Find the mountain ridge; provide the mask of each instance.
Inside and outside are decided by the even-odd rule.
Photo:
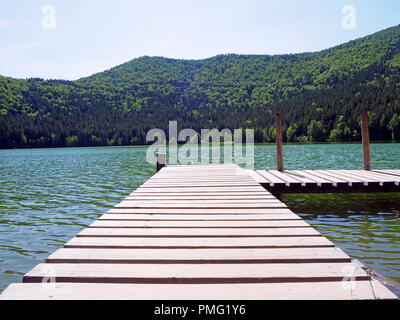
[[[96,74],[73,81],[64,80],[16,79],[0,76],[0,147],[80,146],[93,145],[117,145],[144,144],[147,130],[156,127],[167,128],[169,120],[177,120],[179,125],[197,130],[201,128],[255,128],[257,142],[268,142],[274,139],[274,112],[280,109],[284,114],[285,139],[289,141],[339,141],[360,139],[358,120],[360,112],[370,111],[370,123],[373,140],[398,139],[400,107],[400,25],[321,51],[278,55],[248,55],[226,54],[198,60],[190,60],[143,56]]]

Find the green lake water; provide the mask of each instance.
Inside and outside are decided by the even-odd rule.
[[[155,166],[146,161],[146,147],[104,147],[94,148],[0,150],[0,291],[12,282],[20,282],[23,275],[87,226],[112,207],[118,203],[132,191],[154,174]],[[400,282],[400,193],[381,194],[336,194],[282,195],[282,200],[292,209],[352,257],[358,259],[384,276]],[[362,149],[360,144],[299,144],[284,146],[285,169],[362,169]],[[400,169],[400,144],[371,144],[371,167],[384,169]],[[274,145],[255,145],[255,169],[275,169],[275,156]]]

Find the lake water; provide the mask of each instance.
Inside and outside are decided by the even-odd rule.
[[[16,150],[0,150],[0,292],[11,282],[20,282],[23,275],[70,239],[77,233],[119,202],[132,191],[154,174],[155,166],[146,162],[146,147],[103,147],[97,148],[36,149]],[[385,194],[341,194],[283,195],[282,200],[296,213],[302,217],[351,256],[358,259],[384,276],[400,282],[400,193]],[[305,144],[305,145],[284,145],[285,169],[362,169],[362,150],[360,144]],[[400,144],[371,144],[371,164],[373,168],[400,169]],[[256,145],[255,150],[255,169],[275,169],[275,145]]]

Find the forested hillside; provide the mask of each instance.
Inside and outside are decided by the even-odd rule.
[[[256,142],[269,142],[275,139],[274,124],[276,111],[282,111],[284,124],[284,139],[288,141],[347,141],[360,139],[359,116],[364,110],[369,112],[371,140],[400,140],[400,25],[374,34],[321,52],[272,56],[264,55],[222,55],[202,60],[180,60],[157,57],[142,57],[98,74],[75,81],[45,80],[37,79],[19,80],[0,76],[0,148],[23,147],[119,145],[144,144],[147,131],[155,127],[167,129],[169,120],[178,120],[178,129],[191,128],[198,130],[202,128],[252,128],[256,130]]]

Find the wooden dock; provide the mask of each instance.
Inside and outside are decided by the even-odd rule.
[[[249,172],[236,165],[209,165],[205,166],[179,166],[165,167],[121,202],[47,258],[45,262],[35,267],[24,276],[23,283],[10,285],[1,295],[1,299],[149,299],[155,300],[220,299],[396,299],[395,295],[377,280],[371,279],[363,267],[290,210],[259,183],[272,187],[292,187],[294,182],[299,187],[306,187],[313,183],[319,188],[326,187],[326,180],[338,187],[343,182],[352,186],[360,180],[346,181],[348,175],[320,175],[293,172],[293,177],[286,171],[281,174],[291,176],[290,181],[275,172]],[[400,175],[397,171],[392,174],[400,179]],[[381,173],[378,178],[386,177],[386,173]],[[388,181],[382,180],[385,187]],[[362,179],[369,179],[369,174]]]
[[[285,170],[281,171],[275,170],[255,170],[257,171],[248,170],[249,175],[256,181],[273,194],[292,193],[356,193],[379,192],[400,192],[400,170],[373,170],[369,171],[365,170]]]

